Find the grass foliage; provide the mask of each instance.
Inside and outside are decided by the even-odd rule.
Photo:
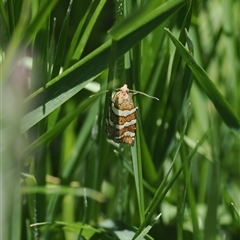
[[[1,201],[0,238],[9,240],[52,239],[60,240],[85,239],[123,239],[234,240],[240,239],[240,94],[239,41],[240,37],[239,20],[240,4],[238,0],[166,0],[136,1],[132,0],[58,1],[7,0],[0,2],[1,66]],[[157,97],[158,101],[139,94],[132,96],[138,107],[136,140],[134,146],[118,145],[106,139],[105,122],[112,91],[126,83],[132,89]]]

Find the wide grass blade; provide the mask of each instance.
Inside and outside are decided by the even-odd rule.
[[[23,133],[26,131],[45,117],[49,115],[52,112],[58,107],[62,105],[62,104],[73,96],[86,86],[87,84],[93,80],[94,79],[91,79],[88,81],[78,85],[71,89],[66,92],[63,93],[57,97],[47,102],[48,103],[41,106],[40,106],[34,110],[27,114],[22,118],[22,125],[21,132]],[[51,90],[47,93],[51,94]]]
[[[147,4],[142,6],[138,11],[122,21],[117,24],[109,31],[112,36],[114,40],[126,39],[125,43],[127,48],[128,45],[132,45],[132,41],[136,43],[141,39],[146,36],[149,32],[155,29],[161,23],[165,20],[167,15],[168,17],[185,5],[189,1],[176,0],[172,0],[164,3],[153,9],[152,8],[151,4]],[[127,41],[128,36],[132,37]]]

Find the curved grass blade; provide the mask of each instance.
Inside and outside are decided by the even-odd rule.
[[[165,28],[169,36],[176,48],[179,53],[185,61],[191,70],[193,74],[195,77],[195,79],[200,87],[206,94],[212,102],[225,123],[231,128],[238,129],[240,129],[240,122],[238,118],[235,114],[233,110],[222,94],[220,93],[212,81],[204,70],[196,63],[194,59],[191,55],[185,48],[173,35],[169,30]]]

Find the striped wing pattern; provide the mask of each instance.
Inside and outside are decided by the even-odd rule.
[[[126,84],[125,84],[119,91],[115,93],[111,101],[111,103],[109,107],[109,111],[106,120],[106,129],[107,137],[117,143],[124,143],[132,146],[134,144],[136,127],[136,113],[137,107],[135,107],[128,88]]]

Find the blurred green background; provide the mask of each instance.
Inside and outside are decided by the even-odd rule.
[[[1,239],[67,239],[158,239],[235,240],[240,239],[240,88],[239,80],[240,72],[239,58],[240,40],[240,2],[236,0],[165,0],[97,0],[93,1],[75,0],[71,1],[61,0],[43,1],[19,0],[4,0],[0,2],[1,126],[1,208],[0,231]],[[137,94],[132,97],[138,107],[136,140],[133,147],[107,140],[105,132],[105,120],[112,92],[126,83],[132,89],[157,97],[159,101]]]

